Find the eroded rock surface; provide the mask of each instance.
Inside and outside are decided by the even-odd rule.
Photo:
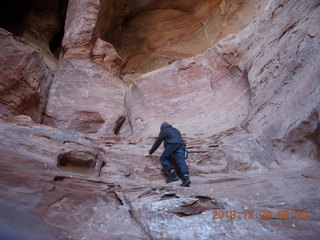
[[[0,121],[1,172],[0,179],[2,200],[1,205],[5,207],[9,201],[11,206],[21,206],[20,219],[28,219],[30,214],[36,218],[39,226],[33,235],[47,233],[55,239],[188,239],[208,239],[212,238],[233,239],[262,239],[278,237],[282,239],[291,239],[300,238],[317,239],[318,233],[319,211],[316,207],[320,198],[319,193],[319,164],[312,164],[291,168],[278,167],[272,170],[260,166],[259,169],[235,168],[229,171],[226,162],[223,170],[222,163],[207,156],[212,151],[207,148],[191,152],[189,162],[192,184],[190,188],[179,187],[179,182],[165,184],[158,161],[159,156],[143,157],[148,145],[130,142],[124,139],[111,137],[98,140],[71,130],[59,130],[34,124],[30,125],[20,121],[19,125],[5,121]],[[59,157],[66,152],[78,152],[77,161],[70,161],[74,164],[68,167],[59,165]],[[213,211],[232,211],[236,211],[237,219],[213,219]],[[78,160],[91,158],[93,153],[102,156],[100,164],[94,169]],[[272,211],[273,219],[259,219],[260,211]],[[297,215],[296,210],[308,211],[308,217],[294,219]],[[19,220],[1,221],[1,226],[12,227]],[[277,213],[289,210],[292,217],[285,220]],[[253,211],[256,219],[246,219],[244,211]],[[27,236],[28,231],[21,227],[21,236]],[[196,171],[199,167],[207,166],[205,171]],[[1,220],[5,215],[5,211],[1,211]],[[84,157],[84,152],[91,152]]]
[[[319,141],[313,135],[317,131],[317,120],[310,120],[318,118],[320,109],[319,66],[319,37],[320,31],[313,27],[319,20],[319,1],[299,2],[284,1],[281,5],[271,1],[264,15],[254,24],[237,36],[230,37],[222,41],[218,45],[222,54],[232,63],[238,65],[240,69],[248,69],[248,79],[252,94],[249,114],[244,129],[252,135],[254,139],[276,159],[319,159]],[[277,147],[282,140],[287,138],[294,132],[298,133],[303,125],[309,125],[309,130],[304,129],[312,137],[308,138],[301,132],[296,137],[300,139],[300,144],[308,146],[309,151],[295,151],[290,154],[284,149],[279,154]],[[269,26],[281,26],[281,27],[268,31]],[[262,32],[271,34],[269,39],[266,35],[262,38]],[[261,36],[253,42],[254,36]]]
[[[53,0],[44,1],[38,0],[31,0],[27,1],[21,0],[5,1],[0,11],[1,11],[0,27],[3,28],[17,36],[21,37],[35,45],[41,49],[44,57],[45,62],[50,71],[54,72],[57,65],[57,60],[61,51],[61,44],[64,32],[64,23],[67,5],[68,5],[68,0],[59,1]]]
[[[65,34],[63,42],[63,46],[65,53],[60,63],[51,88],[46,111],[45,124],[62,128],[70,128],[85,133],[96,133],[100,131],[101,134],[112,133],[117,126],[118,119],[126,115],[123,103],[125,90],[125,86],[118,76],[120,60],[112,45],[107,43],[100,39],[95,39],[95,28],[98,15],[99,5],[99,1],[69,1]]]
[[[247,116],[250,98],[250,90],[246,74],[237,67],[231,65],[222,57],[216,53],[215,49],[210,49],[202,55],[177,62],[165,68],[144,75],[138,78],[126,95],[126,105],[129,125],[135,134],[144,134],[148,136],[157,132],[161,123],[167,120],[177,126],[181,131],[189,136],[211,136],[219,132],[239,126]]]
[[[253,1],[219,1],[157,1],[126,1],[70,0],[69,4],[61,59],[55,76],[46,110],[45,125],[38,124],[30,111],[2,112],[0,119],[0,229],[8,238],[75,239],[264,239],[318,239],[320,218],[319,163],[320,102],[319,81],[319,39],[320,5],[318,0],[303,1],[273,0],[259,10],[261,15],[237,35],[230,35],[199,55],[178,61],[164,68],[144,74],[120,79],[122,64],[129,61],[102,35],[109,31],[116,33],[121,28],[122,20],[127,16],[126,22],[144,26],[142,16],[155,20],[161,15],[160,25],[170,22],[167,16],[173,16],[173,20],[182,19],[182,30],[190,23],[190,30],[194,31],[198,25],[202,30],[209,27],[190,22],[192,13],[202,21],[217,11],[228,19],[227,23],[256,16],[260,4],[247,16],[243,15]],[[179,187],[180,181],[165,185],[159,160],[162,147],[152,156],[146,156],[159,131],[161,121],[168,121],[181,130],[189,148],[188,164],[192,183],[190,188]],[[15,51],[9,44],[16,44],[24,49],[30,49],[29,43],[17,38],[9,43],[2,41],[5,51]],[[27,63],[43,63],[38,51]],[[5,83],[10,78],[9,65],[1,72]],[[187,41],[203,39],[192,34],[183,38]],[[140,35],[141,29],[117,34]],[[147,57],[145,62],[152,68],[156,65]],[[172,10],[174,6],[185,9],[183,13]],[[16,72],[20,76],[25,76],[23,67]],[[5,38],[15,39],[12,35],[4,31]],[[180,43],[171,47],[180,52]],[[122,81],[133,82],[129,89]],[[177,31],[174,40],[185,33]],[[200,8],[207,3],[213,4],[206,8]],[[5,102],[4,109],[13,107]],[[15,96],[14,91],[3,91]],[[103,22],[109,17],[116,20]],[[155,37],[148,35],[146,42]],[[23,80],[19,77],[16,86]]]
[[[162,1],[137,1],[133,0],[122,2],[110,0],[108,1],[102,1],[102,7],[99,20],[101,38],[111,42],[116,48],[123,60],[124,64],[123,74],[144,73],[166,66],[177,60],[193,56],[212,46],[221,39],[231,33],[237,33],[250,23],[251,23],[263,8],[267,1],[247,1],[239,0],[235,1],[227,0],[199,0],[177,1],[168,0]]]
[[[52,76],[47,67],[44,61],[42,53],[39,50],[23,39],[14,36],[3,29],[0,29],[0,101],[0,113],[8,116],[25,114],[31,116],[36,122],[42,122],[50,86],[52,80]]]
[[[188,136],[199,133],[199,136],[212,135],[228,130],[231,135],[230,140],[234,142],[238,135],[231,133],[240,131],[242,136],[260,146],[252,152],[260,152],[265,151],[269,153],[268,164],[285,159],[319,159],[319,144],[316,136],[318,131],[318,121],[320,101],[319,94],[319,38],[319,31],[314,28],[319,19],[319,9],[317,1],[301,3],[294,3],[286,0],[279,5],[276,1],[271,1],[262,16],[238,35],[231,35],[203,53],[192,58],[179,61],[167,67],[143,75],[138,77],[126,96],[127,103],[128,121],[127,131],[132,129],[133,134],[150,136],[150,132],[157,133],[160,123],[165,120],[171,122],[179,128]],[[300,146],[308,146],[308,153],[301,147],[290,154],[289,150],[292,143],[282,144],[283,140],[296,133],[302,128],[306,131],[305,125],[310,127],[307,134],[298,134],[295,147],[300,138]],[[264,162],[265,157],[255,160]],[[269,32],[270,26],[274,26],[273,30]],[[282,22],[288,23],[283,26]]]

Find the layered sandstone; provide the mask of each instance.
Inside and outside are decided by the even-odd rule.
[[[320,6],[319,1],[270,0],[267,5],[253,1],[124,1],[70,0],[60,61],[51,87],[47,68],[39,50],[26,41],[2,30],[1,67],[1,90],[0,145],[0,232],[8,239],[254,239],[319,239],[319,199],[320,103],[319,38]],[[180,181],[165,185],[159,160],[162,147],[152,156],[146,156],[159,131],[161,121],[168,121],[181,130],[189,148],[188,164],[192,183],[190,188],[179,187]],[[169,50],[163,56],[174,56],[174,64],[143,74],[129,74],[121,80],[121,73],[145,72],[166,65],[151,59],[164,49]],[[136,47],[149,56],[130,62],[129,57]],[[238,214],[234,220],[226,216],[214,219],[213,211],[231,212]],[[148,24],[158,22],[160,28],[153,32],[159,34],[163,28],[163,38],[156,37]],[[151,53],[143,44],[138,46],[143,35],[143,43],[153,44],[158,49]],[[131,40],[127,50],[118,46],[115,38],[123,42]],[[35,94],[41,103],[20,105],[19,102],[33,103],[29,96]],[[245,26],[242,31],[228,36],[214,45],[224,34],[237,32]],[[272,212],[272,218],[259,218],[266,211]],[[201,33],[205,28],[210,35],[210,42]],[[44,112],[45,107],[44,125],[37,123]],[[172,36],[174,44],[169,44],[167,36]],[[50,91],[47,106],[42,102],[47,101],[46,92]],[[224,31],[216,32],[216,23]],[[288,211],[288,219],[284,219],[284,211]],[[249,211],[253,212],[252,219],[248,219]],[[236,20],[239,24],[227,27]],[[123,81],[132,82],[128,87]]]
[[[30,115],[36,122],[42,122],[50,86],[52,80],[52,76],[44,61],[43,55],[38,48],[36,48],[23,39],[15,36],[1,28],[0,30],[0,46],[1,50],[0,61],[0,113],[9,116],[23,114]]]
[[[96,133],[100,131],[101,134],[110,133],[117,133],[117,128],[122,122],[125,117],[125,110],[123,106],[125,86],[119,78],[119,64],[122,62],[111,44],[95,37],[95,28],[98,16],[99,5],[99,1],[84,1],[71,1],[69,2],[65,33],[63,44],[64,54],[59,64],[50,93],[46,110],[45,123],[54,126],[61,128],[69,128],[86,133]]]
[[[100,34],[102,38],[113,43],[123,60],[124,64],[123,74],[144,73],[166,66],[177,60],[193,56],[212,46],[218,41],[229,34],[238,32],[251,22],[259,13],[267,1],[242,1],[218,0],[160,1],[138,1],[132,0],[123,2],[115,1],[102,1],[102,9],[99,23],[101,27]]]
[[[126,104],[128,115],[128,126],[125,132],[132,129],[133,134],[150,136],[150,132],[157,132],[161,122],[165,120],[171,122],[179,128],[188,136],[211,136],[221,134],[224,130],[236,134],[232,137],[242,136],[239,141],[254,139],[258,147],[254,152],[268,151],[269,155],[269,164],[286,159],[319,159],[319,143],[317,135],[319,128],[319,45],[317,37],[319,31],[314,29],[314,25],[319,21],[317,3],[292,3],[288,2],[286,6],[293,11],[289,13],[280,12],[285,6],[270,3],[263,16],[238,35],[231,35],[203,53],[192,58],[179,61],[169,66],[138,77],[126,96]],[[265,157],[256,159],[265,164]],[[287,142],[294,137],[294,143]],[[275,26],[269,33],[270,25]],[[307,133],[298,133],[307,129]],[[305,152],[305,146],[310,150]]]

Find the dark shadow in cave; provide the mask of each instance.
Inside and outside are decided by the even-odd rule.
[[[126,116],[121,116],[117,119],[116,124],[116,125],[114,129],[114,134],[117,135],[118,135],[122,126],[126,119]]]
[[[50,40],[49,45],[50,50],[54,56],[58,59],[62,48],[62,44],[64,33],[65,21],[67,12],[68,0],[59,0],[59,14],[60,28],[58,32],[56,32]]]
[[[0,12],[0,27],[19,37],[24,37],[24,33],[32,34],[35,38],[39,38],[46,43],[53,55],[58,59],[61,48],[64,31],[64,26],[67,12],[68,0],[48,0],[45,2],[41,0],[12,0],[10,1],[2,1]],[[37,42],[30,41],[37,45]],[[29,16],[33,16],[31,21]],[[48,30],[47,26],[52,27]]]
[[[15,35],[19,36],[23,33],[24,25],[23,23],[25,18],[28,14],[29,13],[31,8],[31,3],[30,5],[29,1],[23,0],[13,0],[9,1],[2,1],[0,11],[0,27],[14,34]]]

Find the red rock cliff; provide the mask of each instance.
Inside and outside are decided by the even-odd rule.
[[[320,2],[316,0],[302,1],[286,0],[244,1],[240,0],[136,1],[91,0],[47,1],[33,0],[28,3],[18,0],[5,3],[1,11],[0,48],[0,77],[0,236],[9,239],[268,239],[318,239],[320,215],[319,205],[320,115]],[[181,188],[177,182],[165,184],[159,160],[162,148],[153,155],[146,157],[163,121],[167,121],[181,130],[189,148],[188,164],[192,183],[190,188]]]

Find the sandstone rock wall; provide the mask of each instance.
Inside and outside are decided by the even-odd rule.
[[[96,37],[95,32],[99,8],[99,1],[84,1],[71,1],[69,2],[65,33],[63,44],[64,54],[61,60],[51,88],[48,103],[46,110],[45,124],[47,124],[61,128],[68,128],[80,131],[86,133],[95,133],[100,130],[102,134],[113,133],[119,124],[119,119],[125,118],[124,101],[124,94],[125,86],[118,76],[119,72],[119,58],[112,45]]]
[[[319,9],[317,1],[294,3],[290,1],[285,1],[280,4],[276,1],[271,1],[265,10],[264,15],[237,35],[231,35],[202,54],[190,59],[179,61],[165,68],[143,75],[137,79],[127,95],[127,108],[129,124],[135,133],[140,132],[147,135],[152,131],[157,133],[161,121],[170,121],[179,128],[188,136],[197,136],[213,135],[226,130],[233,132],[243,132],[243,136],[237,141],[251,142],[250,138],[256,142],[257,148],[251,152],[269,152],[265,157],[256,159],[265,165],[284,160],[283,154],[290,159],[319,159],[319,144],[317,138],[306,136],[312,136],[318,132],[319,101],[319,42],[318,38],[319,32],[314,27],[319,20]],[[290,155],[287,151],[298,143],[288,143],[287,138],[292,135],[292,131],[299,135],[295,137],[296,141],[301,141],[301,146],[307,146],[310,152],[306,152],[300,147],[301,152],[297,153],[295,149]],[[310,126],[307,134],[298,133],[301,124]],[[236,133],[225,144],[238,138]],[[270,31],[270,25],[275,27]],[[286,140],[286,144],[279,143]],[[281,150],[277,148],[282,145]]]
[[[100,20],[101,28],[100,34],[102,38],[113,43],[123,60],[124,64],[123,74],[144,73],[166,66],[177,60],[193,56],[214,45],[217,41],[231,33],[237,33],[252,21],[256,17],[267,1],[258,1],[200,0],[176,1],[167,0],[165,1],[136,1],[135,0],[122,2],[116,1],[103,1]]]
[[[271,0],[254,21],[239,33],[231,35],[198,55],[178,61],[164,68],[131,78],[132,86],[128,87],[121,80],[122,61],[114,46],[100,34],[113,26],[113,21],[103,24],[103,19],[108,19],[108,8],[121,8],[109,14],[118,28],[125,16],[130,13],[133,21],[140,11],[154,12],[153,1],[125,1],[71,0],[69,4],[61,59],[51,88],[44,121],[48,126],[34,122],[41,113],[50,78],[40,52],[25,41],[1,29],[1,46],[0,118],[0,232],[10,239],[73,239],[282,239],[318,239],[320,218],[319,163],[320,136],[319,111],[320,102],[319,81],[319,40],[320,0],[299,1],[291,0]],[[180,181],[167,184],[159,161],[161,148],[151,156],[146,156],[159,131],[161,121],[168,121],[181,130],[189,148],[188,164],[192,183],[190,188],[179,187]],[[257,13],[260,2],[248,16],[238,15],[236,9],[247,11],[243,1],[226,1],[211,1],[219,8],[215,9],[232,22],[238,18],[249,19]],[[200,19],[209,12],[200,6],[207,1],[157,1],[157,6],[188,6]],[[19,105],[24,101],[30,103],[32,93],[39,97],[40,104]],[[215,219],[213,211],[221,211]],[[236,217],[231,219],[231,210]]]
[[[36,122],[42,122],[50,86],[52,80],[52,76],[44,61],[43,54],[36,48],[24,40],[11,34],[3,29],[0,29],[0,46],[1,50],[0,59],[0,113],[9,116],[23,114],[31,116]]]
[[[136,135],[150,136],[158,132],[160,124],[164,121],[168,121],[179,128],[184,133],[189,137],[201,136],[204,138],[232,128],[238,127],[248,114],[248,110],[250,97],[250,91],[246,74],[238,68],[229,64],[224,58],[217,54],[215,49],[210,49],[203,54],[189,59],[183,60],[173,64],[168,67],[146,74],[138,78],[126,95],[126,105],[128,116],[128,123],[135,136]],[[124,132],[131,129],[123,129]]]
[[[286,1],[279,3],[275,1],[269,4],[264,16],[237,36],[233,36],[222,41],[218,45],[223,55],[232,63],[238,65],[240,69],[248,69],[248,79],[252,94],[251,102],[245,130],[252,134],[259,144],[278,159],[319,159],[319,144],[316,138],[307,136],[311,136],[318,131],[318,120],[320,103],[319,94],[319,73],[319,29],[314,27],[319,21],[319,1],[294,2]],[[280,156],[273,152],[273,147],[279,146],[282,139],[292,138],[294,133],[296,140],[288,144],[280,150]],[[301,145],[308,146],[309,151],[300,147],[298,153],[293,150],[291,154],[287,154],[292,144],[296,145],[299,140]],[[299,130],[303,124],[311,127],[307,130]],[[282,151],[286,152],[285,157],[281,155]]]

